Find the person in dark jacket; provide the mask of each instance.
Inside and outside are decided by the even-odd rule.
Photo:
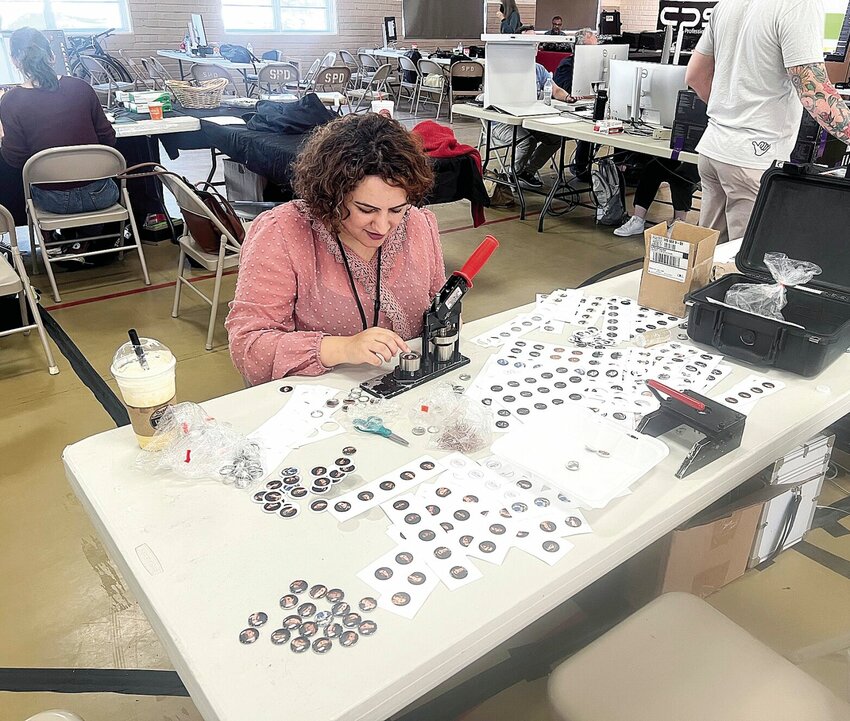
[[[500,29],[500,34],[520,34],[522,23],[518,9],[515,0],[505,0],[500,5],[497,15],[501,22]]]
[[[95,91],[85,80],[70,76],[57,77],[52,65],[54,58],[47,38],[35,28],[22,28],[15,31],[10,37],[10,52],[14,65],[25,77],[24,83],[5,93],[0,104],[0,123],[3,129],[2,156],[12,167],[21,168],[30,157],[45,149],[66,146],[93,144],[115,146],[115,132],[105,115]],[[111,178],[87,183],[64,183],[57,187],[32,187],[33,202],[44,211],[65,214],[96,211],[109,207],[118,201],[119,189]]]

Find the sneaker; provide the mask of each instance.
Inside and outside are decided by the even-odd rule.
[[[623,225],[613,231],[614,235],[620,237],[628,237],[642,234],[644,232],[646,225],[646,221],[636,216],[631,216]]]
[[[539,189],[543,187],[543,184],[535,172],[528,172],[519,173],[518,176],[519,182],[522,187],[528,189]]]

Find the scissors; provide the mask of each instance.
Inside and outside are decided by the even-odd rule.
[[[376,416],[371,416],[366,419],[354,419],[353,424],[355,429],[362,432],[375,434],[389,439],[403,446],[409,446],[409,442],[394,433],[389,429],[384,426],[381,418]]]

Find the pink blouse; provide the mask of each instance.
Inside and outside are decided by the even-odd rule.
[[[334,234],[312,215],[304,201],[295,200],[260,215],[252,225],[242,249],[236,292],[226,324],[233,363],[249,383],[256,384],[290,375],[319,375],[331,370],[320,362],[320,346],[323,335],[351,336],[363,331],[362,321]],[[446,281],[445,270],[436,218],[430,211],[411,207],[395,231],[382,244],[379,324],[408,340],[421,335],[423,313]],[[377,276],[377,252],[368,263],[346,247],[346,255],[368,323],[372,324]]]

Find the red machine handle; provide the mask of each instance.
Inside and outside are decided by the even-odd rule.
[[[701,412],[706,410],[705,404],[663,384],[656,380],[649,380],[646,382],[649,387],[658,391],[681,403]]]
[[[472,280],[489,259],[492,254],[499,246],[499,241],[492,236],[488,235],[470,256],[461,269],[454,272],[453,275],[456,275],[464,279],[470,288],[472,287]]]

